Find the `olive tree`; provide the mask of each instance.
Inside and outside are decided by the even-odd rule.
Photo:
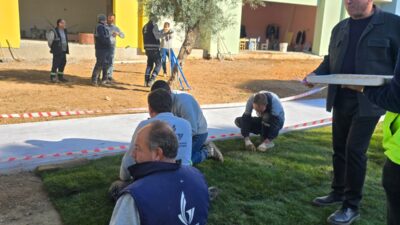
[[[233,25],[235,15],[229,12],[240,5],[247,3],[254,7],[263,4],[264,0],[183,0],[142,0],[141,2],[147,15],[152,19],[170,18],[184,31],[185,37],[177,57],[182,66],[188,55],[190,55],[192,50],[199,35],[208,35],[209,37],[213,34],[223,31],[225,28]],[[174,70],[171,77],[173,81],[176,70]]]

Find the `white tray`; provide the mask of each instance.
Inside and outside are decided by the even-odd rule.
[[[332,74],[330,75],[308,76],[307,78],[307,82],[312,83],[326,84],[347,85],[370,86],[381,86],[390,81],[393,77],[394,76],[372,75],[365,75],[343,74]]]

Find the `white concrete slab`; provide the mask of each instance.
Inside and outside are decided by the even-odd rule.
[[[49,157],[41,159],[27,160],[18,160],[11,162],[3,161],[11,157],[21,157],[53,154],[71,152],[78,152],[82,150],[92,150],[98,148],[116,147],[117,146],[128,145],[134,130],[140,121],[148,118],[148,114],[136,114],[109,116],[90,118],[62,120],[55,121],[5,125],[0,125],[0,173],[12,169],[30,169],[40,164],[44,164],[76,157],[76,156],[53,158],[55,157]],[[329,118],[331,115],[325,111],[325,100],[321,99],[307,100],[283,103],[286,113],[286,121],[285,126],[289,126],[321,119]],[[209,125],[209,136],[218,136],[222,134],[239,133],[233,122],[236,117],[241,116],[244,110],[244,104],[225,108],[217,108],[203,109]],[[123,150],[110,152],[114,154]]]
[[[312,83],[327,84],[348,85],[371,86],[381,86],[392,79],[393,77],[394,76],[372,75],[365,75],[343,74],[331,74],[331,75],[309,76],[307,78],[307,82]]]

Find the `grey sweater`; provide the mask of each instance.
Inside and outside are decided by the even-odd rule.
[[[113,33],[116,32],[120,34],[118,36],[123,39],[125,38],[125,34],[116,26],[113,24],[109,25],[107,24],[106,26],[108,30],[109,30],[111,43],[114,48],[116,44],[116,37],[113,36]]]

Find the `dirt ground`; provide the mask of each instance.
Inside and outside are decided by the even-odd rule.
[[[30,173],[20,173],[16,175],[0,175],[0,225],[57,225],[62,224],[58,214],[49,200],[46,193],[43,189],[42,181],[37,177]]]
[[[122,109],[146,106],[146,98],[149,88],[143,88],[145,64],[116,64],[114,77],[118,83],[110,87],[94,87],[90,85],[90,78],[94,62],[85,62],[68,64],[66,68],[66,76],[71,82],[64,84],[53,84],[49,82],[49,73],[50,63],[35,63],[13,62],[11,63],[0,63],[0,114],[48,111],[83,110],[111,110],[115,112],[122,112]],[[321,60],[286,60],[246,59],[231,61],[205,60],[190,60],[186,62],[184,72],[193,90],[190,91],[198,100],[202,104],[241,102],[245,101],[251,93],[261,90],[270,90],[283,97],[304,92],[308,89],[299,84],[298,80],[318,66]],[[27,122],[34,121],[31,119],[0,119],[0,124]],[[158,78],[163,80],[163,75]]]

